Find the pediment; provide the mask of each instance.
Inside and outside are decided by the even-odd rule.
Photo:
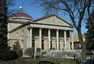
[[[56,15],[51,15],[53,16],[50,16],[38,19],[33,22],[35,23],[46,24],[51,25],[55,25],[64,26],[68,26],[73,27],[72,24],[71,24],[68,22],[64,20]]]

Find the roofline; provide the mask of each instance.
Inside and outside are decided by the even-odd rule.
[[[25,16],[17,16],[14,14],[20,14],[18,13],[24,14],[28,16],[28,18],[33,18],[28,14],[27,13],[20,11],[22,12],[17,12],[13,13],[10,17],[27,17]]]
[[[18,17],[16,16],[12,17],[14,16],[10,17],[10,18],[17,19],[21,19],[32,20],[32,18],[20,16]]]
[[[60,17],[56,14],[53,14],[46,16],[33,20],[31,21],[33,22],[29,22],[32,20],[30,20],[27,22],[21,22],[8,20],[8,23],[19,23],[23,24],[14,29],[8,32],[10,33],[15,31],[16,30],[29,24],[31,24],[35,22],[49,17],[54,16],[55,16],[62,20],[68,24],[72,26],[70,27],[73,28],[75,27],[70,23]]]
[[[73,24],[70,23],[65,20],[56,14],[51,14],[51,15],[40,17],[42,18],[38,18],[34,20],[33,19],[31,23],[36,22],[43,19],[53,16],[55,16],[62,20],[73,27],[74,28]],[[25,23],[27,22],[23,22],[13,21],[13,23]],[[12,21],[10,20],[7,21],[10,23],[12,23]],[[29,22],[31,21],[30,19]]]
[[[55,16],[62,20],[73,27],[74,28],[73,24],[70,23],[65,20],[56,14],[51,14],[51,15],[40,17],[42,18],[38,18],[32,21],[33,22],[39,21],[40,20],[53,16]]]
[[[8,20],[8,23],[16,23],[20,24],[18,23],[23,24],[30,23],[31,20],[30,20],[26,22],[22,22],[16,21]]]
[[[67,26],[55,25],[51,24],[41,23],[35,23],[31,22],[30,24],[34,24],[45,25],[57,26],[63,27],[67,27],[74,28],[71,26]]]
[[[29,22],[27,22],[23,24],[10,31],[7,32],[10,33],[11,33],[27,25],[31,23]]]

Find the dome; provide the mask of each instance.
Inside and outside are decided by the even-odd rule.
[[[22,17],[33,18],[31,16],[25,13],[21,12],[17,12],[17,13],[12,14],[12,17]]]

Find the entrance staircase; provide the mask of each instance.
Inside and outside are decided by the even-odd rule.
[[[47,57],[60,58],[69,58],[73,59],[76,58],[74,59],[81,58],[81,51],[73,50],[50,50],[48,51],[44,54],[43,53],[43,57]]]

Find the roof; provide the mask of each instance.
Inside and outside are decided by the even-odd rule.
[[[21,12],[18,12],[11,15],[14,17],[22,17],[33,18],[31,16],[25,13]]]
[[[65,20],[61,18],[57,15],[56,14],[52,14],[52,15],[45,16],[34,20],[33,19],[31,23],[30,20],[28,22],[24,22],[14,21],[9,20],[8,22],[11,23],[21,23],[22,25],[17,27],[17,28],[12,31],[10,32],[12,32],[18,29],[19,28],[20,28],[26,25],[31,24],[40,20],[53,16],[55,16],[62,20],[66,23],[69,24],[73,29],[73,25]],[[14,16],[16,15],[14,14],[13,14]],[[17,12],[16,14],[18,14]]]
[[[72,26],[73,27],[74,27],[73,24],[70,23],[60,17],[56,14],[50,14],[52,15],[44,16],[43,17],[33,20],[33,22],[41,20],[52,16],[55,16],[62,20],[66,23]]]

